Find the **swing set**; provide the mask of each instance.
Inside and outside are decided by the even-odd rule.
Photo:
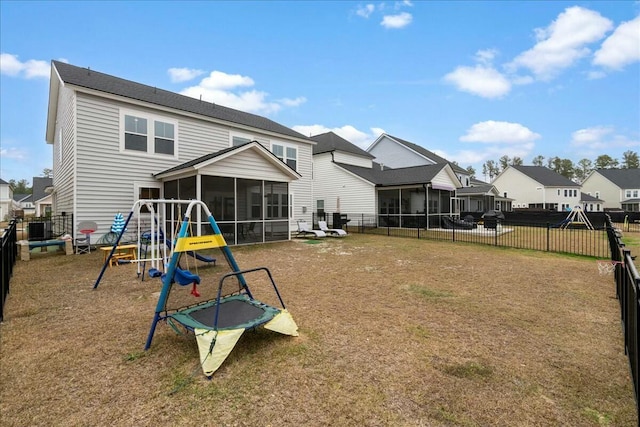
[[[144,349],[150,349],[158,323],[162,321],[168,324],[176,331],[181,327],[188,332],[193,332],[197,341],[201,367],[205,375],[210,378],[221,365],[233,349],[245,330],[260,327],[289,336],[298,336],[298,327],[286,308],[269,268],[263,267],[241,270],[223,236],[218,225],[206,204],[198,200],[189,200],[179,228],[172,228],[173,239],[166,271],[162,276],[162,287]],[[204,285],[205,281],[185,270],[180,269],[179,264],[182,254],[209,249],[217,249],[222,253],[230,271],[219,278],[217,288],[197,302],[173,308],[169,302],[170,294],[178,293],[173,288],[175,283],[183,284],[193,283],[191,295],[201,297],[195,285]],[[250,276],[253,284],[265,283],[275,293],[271,298],[277,304],[269,304],[256,299],[246,280]],[[160,237],[158,232],[158,237],[152,238],[149,244],[151,254],[159,245],[154,244]],[[198,225],[194,232],[191,222],[193,216]],[[135,202],[138,207],[141,202],[159,203],[159,200]],[[150,236],[154,236],[158,229],[150,231]],[[162,242],[163,250],[168,246]],[[176,203],[176,201],[161,201],[166,202]]]

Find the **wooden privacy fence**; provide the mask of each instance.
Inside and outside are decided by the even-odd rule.
[[[640,319],[639,315],[640,307],[639,291],[640,287],[640,277],[634,263],[630,250],[626,249],[621,237],[612,224],[609,217],[607,229],[611,250],[611,262],[614,266],[616,290],[616,296],[619,301],[621,310],[621,320],[624,338],[624,352],[628,356],[635,397],[638,416],[640,419],[640,408],[638,404],[639,382],[639,343]]]
[[[10,280],[13,273],[13,268],[16,262],[17,256],[17,222],[14,218],[9,224],[7,229],[5,229],[0,238],[0,318],[0,322],[3,321],[3,315],[4,307],[9,291]]]

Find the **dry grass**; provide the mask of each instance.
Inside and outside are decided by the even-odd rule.
[[[158,279],[138,281],[133,265],[111,268],[97,289],[91,290],[101,266],[101,253],[76,256],[44,254],[17,265],[1,333],[0,418],[3,426],[44,425],[167,425],[498,426],[629,426],[637,423],[628,363],[623,348],[619,308],[611,276],[599,276],[594,260],[465,244],[353,234],[346,239],[328,239],[316,245],[301,241],[233,248],[240,267],[269,266],[286,303],[300,327],[301,336],[295,339],[262,330],[246,333],[211,382],[201,375],[194,336],[177,336],[168,325],[160,324],[150,351],[142,351],[160,287]],[[213,284],[219,267],[199,270],[204,282]]]

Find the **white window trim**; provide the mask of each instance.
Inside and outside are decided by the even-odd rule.
[[[128,155],[134,155],[148,157],[159,157],[169,159],[178,159],[179,155],[179,141],[178,136],[179,132],[178,121],[167,117],[134,110],[120,109],[119,126],[119,151]],[[147,151],[129,150],[125,149],[125,117],[127,115],[147,119]],[[157,121],[174,125],[174,154],[155,153],[155,128],[154,123]]]
[[[295,170],[298,171],[299,167],[299,153],[300,149],[298,145],[294,144],[286,143],[278,141],[271,141],[271,151],[275,156],[274,149],[274,145],[278,145],[283,147],[283,161],[286,165],[287,164],[286,160],[287,160],[286,152],[287,148],[294,148],[296,151],[296,156],[295,158],[296,166]]]
[[[233,147],[233,139],[234,137],[238,137],[246,139],[249,139],[249,141],[253,141],[256,140],[255,136],[250,134],[233,131],[229,133],[229,147]]]

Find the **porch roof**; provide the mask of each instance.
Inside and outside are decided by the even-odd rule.
[[[452,178],[452,184],[461,186],[449,164],[439,164],[401,168],[385,168],[380,163],[373,162],[373,168],[362,167],[336,162],[336,165],[380,187],[390,186],[419,185],[431,183],[433,180],[443,169],[448,168]]]

